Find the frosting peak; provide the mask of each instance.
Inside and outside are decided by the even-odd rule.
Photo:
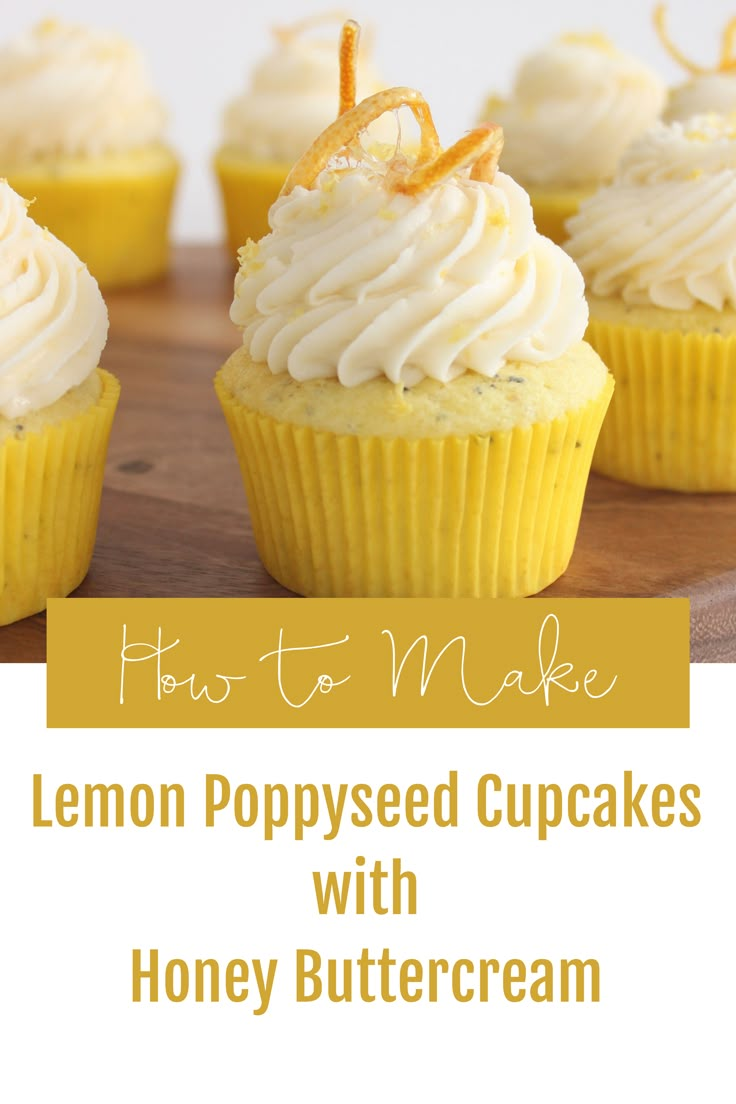
[[[505,168],[526,185],[581,186],[612,179],[620,157],[631,141],[657,119],[666,100],[665,86],[642,62],[616,49],[603,35],[567,35],[526,59],[519,69],[509,101],[492,98],[485,109],[488,116],[503,126],[506,134]]]
[[[166,112],[153,92],[142,56],[132,44],[115,34],[48,20],[0,48],[0,154],[6,165],[21,165],[29,160],[51,156],[88,156],[124,152],[158,143],[162,139]]]
[[[493,183],[471,179],[465,171],[413,196],[388,188],[386,174],[377,166],[361,166],[344,173],[323,172],[312,190],[299,186],[276,202],[271,213],[272,234],[243,250],[231,314],[254,361],[267,363],[273,374],[288,372],[297,380],[334,376],[347,387],[381,375],[410,387],[426,377],[447,382],[469,370],[491,377],[508,361],[538,363],[556,358],[582,337],[588,320],[582,277],[572,261],[559,248],[536,232],[528,196],[510,177],[498,173]]]
[[[728,304],[736,308],[736,118],[711,115],[692,118],[688,123],[658,124],[629,148],[622,161],[615,181],[583,204],[579,213],[567,223],[571,236],[566,247],[580,266],[593,293],[600,296],[621,295],[626,302],[655,305],[671,309],[689,309],[699,302],[720,310]]]
[[[94,372],[106,340],[108,324],[106,308],[96,282],[70,249],[34,222],[28,215],[26,202],[4,181],[0,181],[0,416],[15,418],[51,404]]]
[[[696,115],[715,113],[726,115],[736,112],[736,72],[719,72],[694,77],[692,80],[671,90],[664,116],[665,121],[685,121]]]

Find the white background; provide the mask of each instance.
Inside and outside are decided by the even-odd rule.
[[[0,37],[7,38],[49,14],[118,30],[136,41],[147,54],[157,87],[170,109],[172,142],[183,156],[186,168],[177,209],[176,234],[181,240],[216,239],[220,231],[218,202],[209,162],[218,141],[221,111],[226,101],[241,90],[254,63],[270,48],[270,28],[334,6],[330,0],[279,0],[257,4],[234,0],[208,0],[200,3],[159,0],[0,0]],[[604,30],[623,48],[639,54],[671,81],[683,80],[682,71],[670,61],[656,38],[650,19],[655,0],[620,0],[614,3],[597,0],[483,0],[357,0],[345,10],[375,28],[377,61],[388,83],[418,87],[428,98],[445,145],[472,126],[489,91],[506,91],[520,57],[564,31]],[[716,63],[722,27],[735,10],[732,0],[670,0],[670,22],[674,40],[705,65]]]
[[[0,1098],[12,1104],[124,1102],[317,1101],[329,1104],[400,1100],[660,1104],[721,1104],[733,1099],[734,898],[733,725],[736,667],[693,667],[693,723],[690,731],[545,732],[86,732],[44,731],[44,668],[0,668],[5,723],[0,755],[0,793],[3,1061],[0,1067]],[[597,957],[602,967],[600,1004],[507,1004],[499,995],[490,1003],[295,1005],[291,966],[294,947],[312,947],[334,957],[356,956],[362,947],[390,947],[397,957]],[[260,842],[251,830],[200,828],[197,799],[206,770],[227,774],[233,782],[441,782],[452,768],[461,773],[460,829],[355,829],[331,843]],[[702,824],[697,829],[557,829],[545,843],[526,830],[481,829],[472,817],[475,780],[490,770],[508,781],[618,783],[628,767],[640,782],[701,785]],[[188,829],[63,830],[31,828],[32,773],[42,772],[48,788],[67,782],[183,782],[191,800]],[[167,957],[280,958],[270,1011],[255,1018],[250,1004],[131,1004],[129,959],[134,946],[157,947]],[[400,856],[420,880],[417,917],[319,917],[313,899],[311,872],[350,866],[358,853],[373,859]]]

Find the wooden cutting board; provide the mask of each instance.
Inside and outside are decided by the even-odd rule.
[[[111,330],[103,365],[122,381],[122,395],[112,436],[95,555],[89,576],[76,593],[78,597],[289,596],[262,568],[255,552],[239,471],[211,382],[216,370],[238,343],[238,335],[228,318],[233,272],[222,249],[194,246],[178,249],[171,277],[154,287],[108,295]],[[695,661],[736,661],[736,496],[687,496],[641,490],[593,476],[590,483],[575,553],[567,574],[544,593],[554,597],[651,596],[686,595],[692,598],[692,654]],[[0,661],[45,661],[45,615],[40,615],[0,629]]]

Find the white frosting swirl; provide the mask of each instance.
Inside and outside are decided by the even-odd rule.
[[[567,224],[571,237],[565,247],[582,269],[591,292],[598,296],[622,296],[625,302],[688,310],[700,301],[720,311],[727,303],[736,307],[736,120],[713,115],[693,118],[689,123],[658,124],[631,147],[622,160],[616,181],[590,198]]]
[[[106,341],[108,325],[107,311],[96,281],[69,248],[35,223],[28,215],[26,202],[4,181],[0,181],[0,416],[15,418],[49,405],[89,376],[95,369]]]
[[[426,376],[446,383],[469,369],[490,378],[509,361],[537,363],[555,359],[583,337],[588,319],[581,274],[565,252],[536,232],[528,196],[510,177],[498,172],[494,184],[475,182],[463,174],[415,197],[391,192],[378,170],[362,167],[343,174],[323,173],[312,190],[299,187],[275,204],[271,212],[272,234],[240,251],[242,266],[236,280],[231,318],[244,329],[243,340],[254,361],[267,363],[274,375],[288,371],[295,380],[335,377],[349,388],[379,375],[411,387]]]
[[[686,121],[694,116],[712,113],[727,115],[736,112],[736,72],[713,72],[696,77],[692,80],[671,90],[663,118],[667,121]]]
[[[165,111],[152,89],[142,56],[136,48],[120,36],[79,26],[48,21],[0,48],[0,154],[6,167],[49,156],[92,156],[108,153],[121,153],[160,142],[165,124]]]
[[[326,41],[294,34],[278,39],[272,51],[254,70],[249,87],[226,107],[224,119],[224,144],[254,159],[293,164],[336,117],[338,108],[338,40]],[[366,57],[361,57],[358,69],[358,100],[386,87]],[[395,142],[396,126],[392,128],[388,119],[370,128],[371,135],[378,141]]]
[[[612,179],[620,157],[631,141],[657,120],[666,99],[665,87],[656,74],[634,58],[615,49],[604,37],[592,35],[564,37],[525,60],[519,69],[511,96],[507,102],[491,99],[486,110],[491,120],[503,124],[505,135],[504,168],[526,185],[583,186]]]

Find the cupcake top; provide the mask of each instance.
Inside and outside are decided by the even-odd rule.
[[[736,73],[717,73],[704,74],[671,90],[663,117],[666,121],[687,120],[696,115],[715,113],[726,115],[736,112]]]
[[[288,372],[296,380],[335,378],[349,388],[379,376],[409,387],[428,377],[445,383],[470,370],[491,378],[510,360],[536,364],[555,359],[583,337],[588,317],[581,274],[566,253],[536,232],[528,196],[510,177],[495,171],[503,140],[501,127],[479,127],[443,153],[426,102],[414,89],[398,88],[374,95],[356,107],[343,71],[340,115],[294,168],[270,214],[271,234],[243,248],[231,314],[254,361],[267,364],[273,374]],[[405,104],[411,109],[423,132],[416,158],[397,153],[387,162],[369,156],[358,144],[359,133],[374,119]]]
[[[720,55],[714,67],[710,68],[698,64],[687,57],[670,38],[666,23],[666,5],[659,5],[654,12],[655,27],[663,45],[672,58],[690,75],[690,79],[683,84],[671,89],[663,117],[666,121],[687,120],[696,115],[715,113],[727,115],[736,112],[736,19],[730,20],[725,27],[722,38]]]
[[[224,117],[224,144],[253,159],[292,165],[334,118],[336,110],[335,79],[335,38],[313,37],[307,33],[314,26],[335,21],[335,15],[326,15],[283,29],[275,30],[273,50],[254,70],[247,89],[227,106]],[[361,96],[374,93],[384,86],[367,57],[362,59]],[[385,126],[373,135],[379,140],[393,141],[396,132]]]
[[[0,181],[0,416],[13,419],[49,405],[87,378],[96,368],[107,338],[108,322],[107,311],[96,281],[69,248],[35,223],[28,215],[28,204],[4,181]]]
[[[526,59],[519,68],[509,101],[491,97],[485,113],[503,126],[506,134],[504,163],[510,174],[527,185],[558,187],[590,185],[613,178],[621,154],[635,137],[650,126],[660,115],[667,93],[659,77],[636,58],[618,50],[602,35],[568,35],[564,36]]]
[[[581,267],[592,294],[603,297],[622,297],[626,303],[654,305],[675,310],[688,310],[700,302],[717,310],[736,305],[736,116],[698,116],[686,123],[658,124],[632,145],[623,158],[615,181],[585,202],[576,216],[567,222],[571,237],[565,247]]]
[[[133,45],[115,34],[47,20],[0,49],[0,158],[5,166],[22,164],[37,158],[64,156],[94,156],[109,153],[123,153],[160,142],[166,117],[161,103],[154,93],[142,56]]]

